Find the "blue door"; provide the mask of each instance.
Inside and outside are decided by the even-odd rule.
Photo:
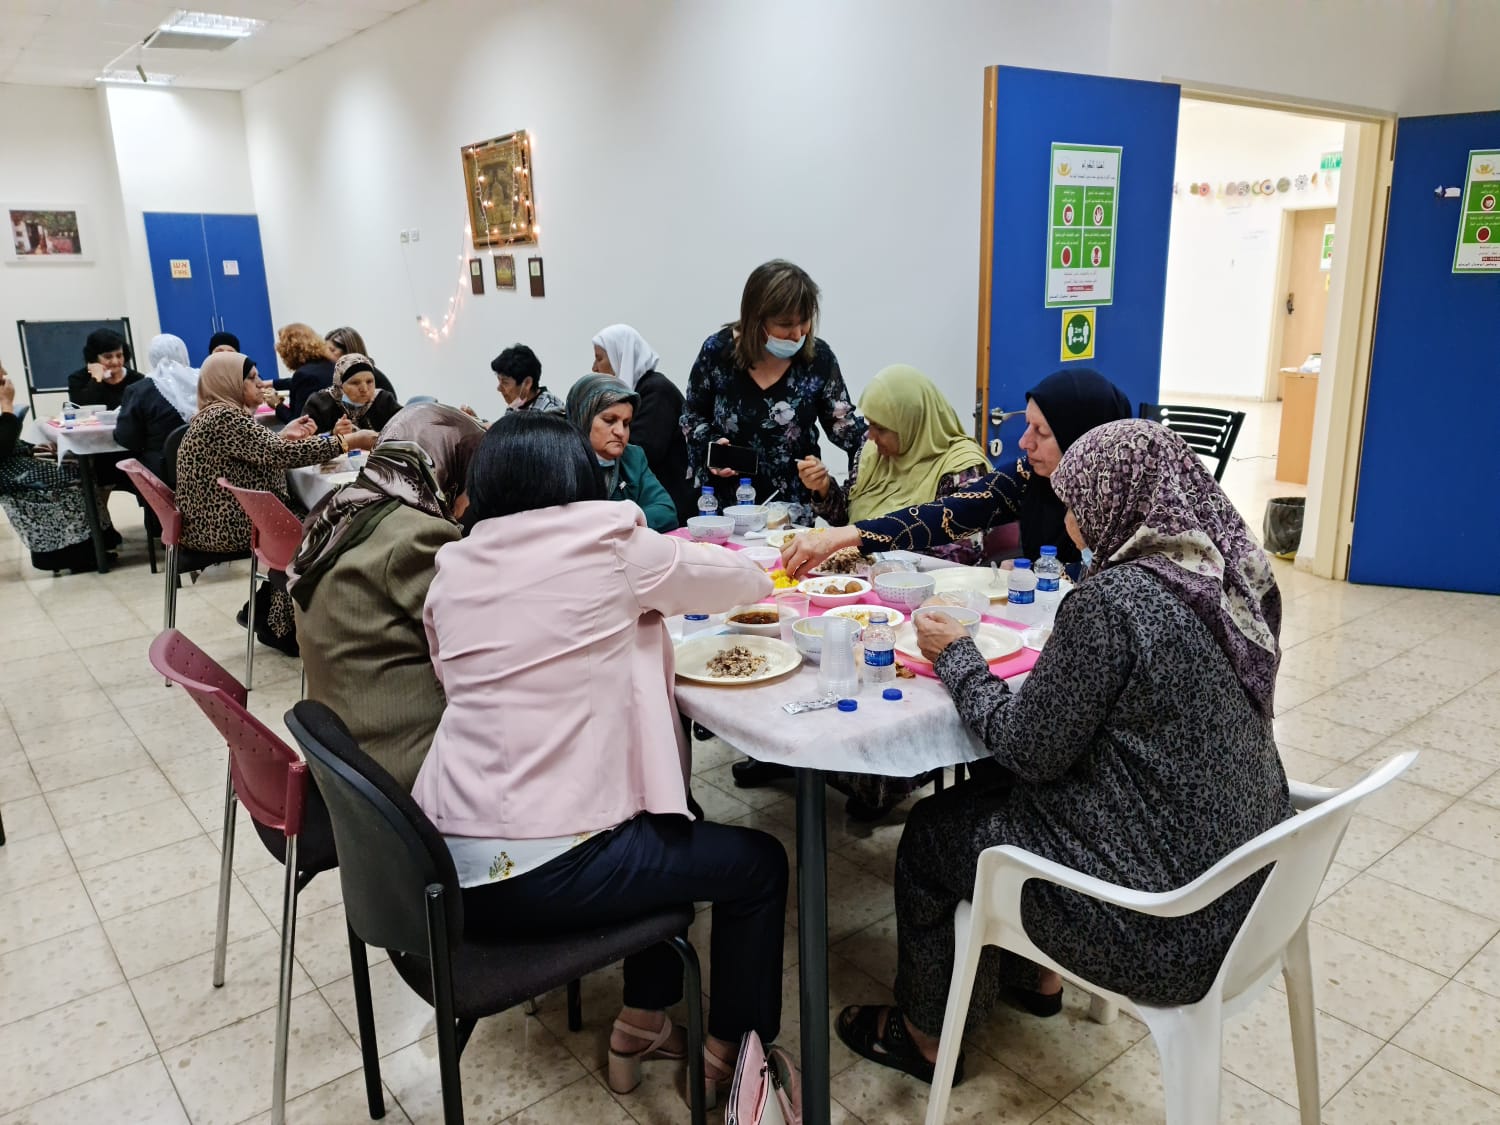
[[[273,326],[258,221],[255,215],[233,214],[206,214],[201,216],[219,328],[233,333],[239,338],[242,352],[256,360],[263,376],[268,379],[277,376]]]
[[[986,438],[1002,437],[1009,454],[1025,425],[1017,419],[999,430],[990,412],[1024,410],[1026,391],[1051,372],[1067,366],[1091,366],[1122,388],[1133,403],[1157,401],[1180,89],[1177,85],[1116,79],[1002,66],[994,68],[992,225],[987,396],[983,398]],[[1057,243],[1053,236],[1053,145],[1119,149],[1113,238],[1101,257],[1112,265],[1112,302],[1096,304],[1092,358],[1063,360],[1063,326],[1078,310],[1047,306],[1049,272]],[[1078,175],[1074,159],[1065,174]]]
[[[214,293],[201,215],[197,214],[146,212],[144,218],[159,321],[162,332],[177,335],[186,343],[191,361],[197,366],[207,353],[208,340],[217,327]],[[146,358],[144,354],[137,358],[140,365],[145,366]],[[176,277],[173,272],[174,261],[177,265]]]
[[[1434,187],[1462,187],[1471,149],[1500,149],[1500,112],[1400,119],[1398,126],[1356,499],[1349,578],[1355,582],[1500,594],[1500,474],[1494,451],[1500,396],[1493,346],[1500,319],[1500,275],[1454,274],[1453,266],[1462,199],[1437,196]]]

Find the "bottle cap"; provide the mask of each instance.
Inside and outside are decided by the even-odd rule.
[[[883,690],[882,694],[882,698],[889,701],[895,701],[903,698],[903,694],[900,688],[891,687]]]
[[[744,486],[752,484],[752,479],[748,477],[741,477],[739,481],[740,485]]]
[[[846,698],[838,701],[837,706],[840,711],[847,712],[852,712],[858,709],[858,705],[857,700]]]
[[[703,485],[702,488],[702,494],[711,494],[713,491],[713,487],[709,485]]]
[[[702,621],[710,619],[708,614],[685,614],[684,616],[685,620],[696,621]]]
[[[879,623],[884,624],[888,623],[888,614],[883,610],[871,610],[869,616],[869,620],[871,624]]]
[[[1016,569],[1031,569],[1031,563],[1029,559],[1019,558],[1013,561],[1013,567]]]
[[[1044,545],[1041,549],[1041,554],[1044,556],[1055,556],[1057,553],[1057,547],[1049,545]]]

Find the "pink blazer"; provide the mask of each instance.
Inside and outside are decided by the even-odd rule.
[[[543,509],[480,522],[467,539],[441,547],[423,613],[433,662],[448,703],[412,793],[444,834],[511,839],[549,838],[613,827],[642,812],[687,814],[685,794],[689,755],[674,703],[674,658],[663,617],[682,613],[719,612],[765,597],[773,587],[768,575],[734,551],[663,536],[646,528],[643,513],[634,503],[601,501]]]

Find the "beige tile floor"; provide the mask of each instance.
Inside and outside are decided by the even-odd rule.
[[[144,651],[160,620],[161,581],[141,563],[139,522],[117,501],[128,552],[115,573],[53,579],[30,570],[11,531],[0,523],[0,803],[9,837],[0,858],[0,1125],[88,1122],[267,1122],[280,882],[274,863],[247,833],[240,835],[226,987],[209,987],[224,749],[191,703],[147,672]],[[1500,685],[1500,599],[1331,584],[1278,566],[1287,613],[1277,735],[1291,776],[1340,784],[1400,749],[1423,750],[1411,774],[1357,817],[1313,916],[1325,1122],[1500,1122]],[[1074,996],[1062,1017],[1044,1022],[1002,1010],[971,1041],[969,1080],[956,1092],[952,1119],[1073,1125],[1161,1121],[1158,1057],[1142,1026],[1128,1018],[1096,1026]],[[482,1023],[463,1059],[467,1120],[530,1125],[687,1121],[673,1068],[657,1063],[637,1093],[616,1099],[602,1084],[603,1040],[619,994],[617,971],[585,982],[585,1032],[568,1033],[559,996],[546,997],[536,1017],[516,1011]],[[291,1121],[344,1123],[365,1119],[338,880],[324,875],[305,894],[299,919],[290,1077]],[[836,805],[829,829],[833,1004],[886,998],[894,964],[891,870],[901,820],[872,830],[846,824]],[[1296,1122],[1295,1089],[1283,994],[1274,990],[1226,1032],[1224,1121]],[[372,966],[390,1121],[440,1120],[432,1021],[381,956]],[[872,1124],[920,1121],[925,1088],[850,1055],[834,1042],[835,1122]],[[714,818],[761,826],[792,845],[792,802],[786,790],[734,791],[728,775],[731,749],[709,742],[697,746],[695,791]],[[244,596],[245,571],[234,567],[181,592],[179,625],[235,671],[242,665],[242,634],[232,619]],[[260,649],[252,709],[275,724],[297,695],[297,664]],[[783,985],[788,1047],[799,1044],[793,915]],[[1265,481],[1232,469],[1228,487],[1250,507]],[[705,950],[709,919],[701,915],[694,941]]]

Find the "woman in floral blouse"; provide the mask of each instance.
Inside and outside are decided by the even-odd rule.
[[[793,505],[794,522],[811,523],[813,495],[799,478],[798,461],[819,456],[818,424],[853,461],[865,439],[866,426],[855,410],[831,348],[815,335],[819,290],[805,271],[785,260],[773,260],[754,269],[743,290],[740,318],[706,339],[690,373],[682,419],[692,477],[697,485],[713,485],[722,507],[733,503],[739,475],[732,470],[707,468],[707,446],[714,442],[754,448],[759,456],[759,470],[753,477],[758,498],[764,499],[779,490],[781,499]]]

